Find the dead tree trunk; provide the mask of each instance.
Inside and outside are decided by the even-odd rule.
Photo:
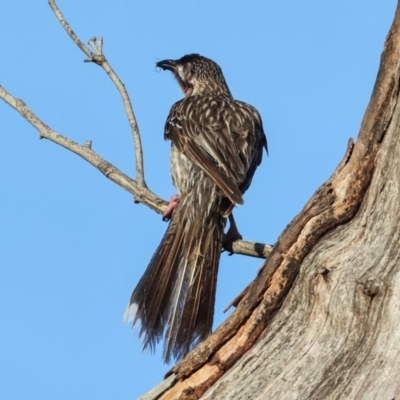
[[[172,370],[163,394],[154,395],[150,398],[175,399],[329,399],[400,399],[400,252],[400,115],[399,92],[400,62],[400,8],[398,4],[394,22],[387,38],[376,83],[356,143],[350,141],[346,155],[330,179],[320,187],[302,211],[282,233],[272,253],[256,279],[238,299],[235,312],[213,335],[200,345]]]

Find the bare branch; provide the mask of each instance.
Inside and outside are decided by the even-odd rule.
[[[49,4],[58,19],[68,34],[81,50],[91,59],[92,53],[80,40],[71,28],[67,21],[64,19],[63,15],[56,5],[55,1],[51,0],[49,0]]]
[[[234,241],[229,241],[223,245],[224,250],[230,253],[240,254],[264,259],[268,257],[272,251],[273,246],[255,242],[251,242],[243,240],[236,240]]]
[[[67,33],[76,44],[88,57],[88,62],[94,62],[103,68],[117,88],[122,99],[133,137],[136,163],[136,177],[137,185],[141,187],[146,187],[144,175],[143,158],[143,154],[139,129],[128,93],[125,86],[106,59],[103,53],[102,46],[104,40],[100,37],[99,39],[93,38],[89,40],[89,44],[94,49],[95,53],[92,52],[76,35],[69,24],[66,20],[56,4],[55,0],[49,0],[49,4],[57,18]]]
[[[23,118],[24,118],[38,130],[41,138],[45,138],[50,140],[75,153],[87,161],[99,170],[108,178],[135,196],[135,201],[145,204],[158,213],[162,213],[166,207],[167,203],[155,194],[145,186],[138,184],[138,182],[127,176],[110,163],[91,150],[89,144],[80,145],[53,130],[37,117],[23,101],[14,97],[9,93],[0,85],[0,98],[20,113]]]

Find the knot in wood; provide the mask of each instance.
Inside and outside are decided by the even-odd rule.
[[[98,164],[98,168],[104,175],[108,177],[109,175],[113,170],[113,168],[111,164],[103,160]]]
[[[183,394],[187,396],[193,394],[194,390],[191,386],[189,386],[183,390]]]
[[[98,65],[102,65],[105,61],[105,56],[101,54],[95,54],[91,53],[89,59],[85,60],[85,62],[93,62]]]
[[[330,269],[323,265],[318,268],[318,273],[324,276],[326,276],[330,271]]]
[[[371,275],[366,278],[362,284],[363,284],[363,290],[365,294],[371,297],[373,297],[377,295],[381,290],[381,282],[375,277]]]

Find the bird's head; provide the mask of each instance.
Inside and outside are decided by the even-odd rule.
[[[222,71],[218,64],[211,60],[198,54],[189,54],[177,60],[163,60],[156,63],[156,66],[165,70],[169,70],[173,73],[177,80],[186,97],[196,95],[218,95],[232,97],[223,75]]]

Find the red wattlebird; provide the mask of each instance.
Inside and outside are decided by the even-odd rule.
[[[141,323],[140,333],[145,347],[154,348],[155,344],[164,339],[164,359],[167,363],[172,357],[180,359],[211,333],[213,318],[217,275],[225,222],[235,205],[243,203],[242,195],[250,185],[255,171],[262,159],[263,148],[267,149],[267,143],[259,113],[254,107],[233,98],[224,78],[221,68],[213,61],[197,54],[189,54],[177,60],[164,60],[157,63],[157,67],[173,72],[184,94],[184,98],[173,105],[165,125],[165,139],[172,141],[171,166],[173,182],[178,192],[178,197],[174,197],[165,214],[170,221],[168,228],[147,269],[133,292],[125,316],[125,320]]]

